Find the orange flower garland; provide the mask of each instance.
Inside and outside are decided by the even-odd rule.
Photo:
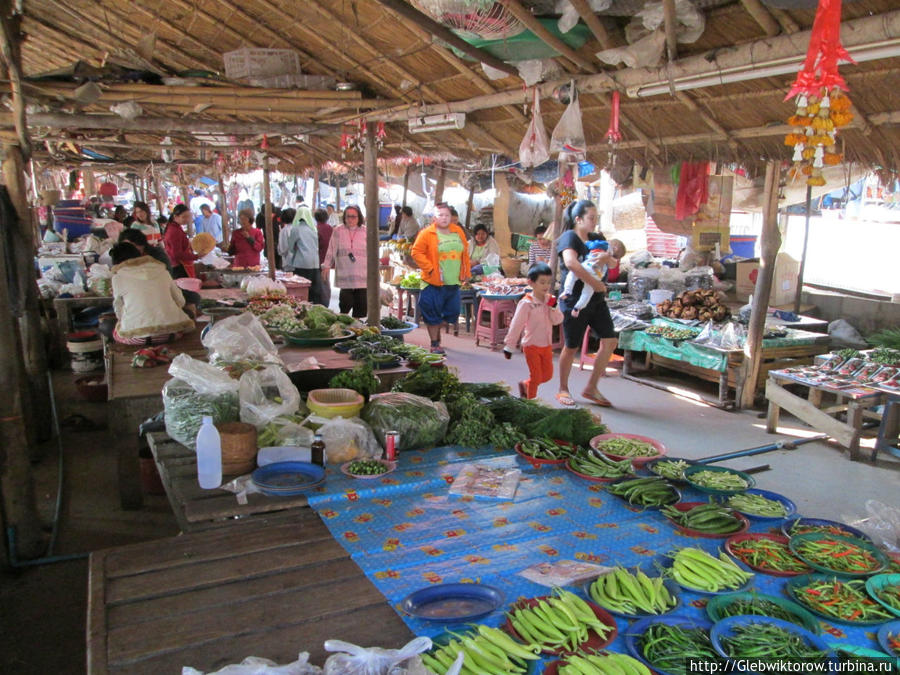
[[[787,122],[795,129],[785,136],[784,144],[793,148],[794,175],[806,175],[808,185],[817,186],[825,185],[822,167],[838,165],[844,160],[836,145],[836,135],[839,128],[847,126],[853,120],[853,115],[850,111],[851,101],[839,88],[835,87],[829,92],[824,88],[819,90],[818,96],[801,94],[797,95],[797,107],[795,115],[791,116]]]

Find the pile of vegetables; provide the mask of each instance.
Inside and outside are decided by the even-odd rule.
[[[352,389],[367,399],[377,391],[379,383],[370,364],[364,362],[349,370],[344,370],[332,378],[329,382],[328,388],[337,388]]]
[[[715,503],[698,505],[683,511],[669,505],[662,507],[661,513],[675,523],[681,527],[709,534],[723,535],[737,532],[743,527],[744,521],[737,517],[733,510]]]
[[[238,421],[240,417],[240,408],[238,390],[236,384],[234,389],[215,394],[198,392],[193,386],[179,379],[172,379],[167,382],[162,391],[165,413],[166,433],[175,440],[191,449],[195,448],[196,438],[202,423],[202,416],[210,416],[215,424]]]
[[[604,440],[594,445],[595,449],[605,454],[614,456],[634,458],[637,457],[653,457],[659,455],[659,450],[650,443],[634,439],[621,437]]]
[[[406,328],[407,326],[406,322],[389,315],[380,319],[380,326],[384,329],[392,330]]]
[[[749,581],[754,575],[743,570],[724,554],[720,552],[718,558],[711,555],[702,549],[688,547],[678,550],[673,559],[669,574],[680,585],[686,588],[710,592],[718,592],[727,589],[737,590]]]
[[[752,494],[743,493],[734,495],[727,500],[728,505],[738,511],[764,517],[785,517],[787,514],[787,510],[784,504],[777,500],[770,499],[758,494]]]
[[[678,502],[680,498],[679,492],[662,477],[642,477],[620,482],[607,487],[607,491],[626,500],[632,505],[648,507],[658,507]]]
[[[870,336],[867,341],[874,346],[878,347],[887,348],[893,350],[900,350],[900,328],[886,328]]]
[[[697,336],[698,332],[689,328],[677,328],[672,326],[660,325],[654,325],[645,329],[645,333],[650,336],[666,338],[674,341],[678,341],[691,339]]]
[[[895,349],[883,347],[881,348],[876,348],[867,354],[867,359],[870,361],[881,364],[890,365],[900,364],[900,349]]]
[[[374,396],[363,410],[362,419],[370,425],[378,438],[383,439],[386,431],[395,431],[399,432],[398,451],[431,447],[440,444],[446,433],[449,419],[445,405],[440,402],[434,402],[426,398],[402,392],[392,392]]]
[[[670,318],[692,320],[722,322],[730,316],[730,311],[726,305],[722,303],[716,291],[708,288],[681,292],[675,299],[662,302],[656,307],[659,314]]]
[[[856,621],[867,622],[887,621],[893,616],[884,608],[868,596],[865,590],[865,582],[858,580],[844,581],[832,576],[832,578],[814,578],[805,585],[794,587],[794,597],[802,604],[818,614],[844,621],[852,622]]]
[[[400,287],[406,289],[423,289],[427,285],[422,278],[420,271],[414,271],[405,275],[399,283]]]
[[[826,568],[837,573],[854,574],[866,574],[875,572],[883,567],[882,563],[871,553],[848,538],[827,538],[815,539],[813,535],[807,535],[814,538],[804,538],[793,541],[791,546],[795,553],[806,562]]]
[[[895,584],[887,584],[876,590],[875,595],[883,602],[898,611],[900,611],[900,583]]]
[[[730,543],[729,552],[744,563],[754,568],[764,571],[787,573],[806,573],[812,571],[809,567],[791,553],[787,543],[775,539],[765,538],[763,539],[746,539],[736,543]]]
[[[811,533],[820,533],[834,536],[855,537],[854,533],[834,525],[817,525],[804,523],[799,518],[794,520],[787,533],[790,536]]]
[[[733,601],[721,605],[719,609],[720,619],[732,616],[743,616],[752,615],[765,616],[790,622],[800,626],[804,626],[804,619],[780,604],[754,594],[735,598]]]
[[[571,445],[559,443],[549,438],[541,439],[527,439],[519,443],[517,447],[522,453],[534,458],[538,459],[554,461],[566,459],[572,455],[573,449]]]
[[[684,470],[692,465],[685,460],[670,460],[662,459],[655,462],[652,467],[648,467],[652,472],[665,478],[672,480],[684,480]]]
[[[443,675],[449,670],[460,653],[464,653],[464,665],[461,673],[523,674],[527,671],[527,662],[539,659],[540,648],[536,645],[523,645],[515,641],[503,631],[483,625],[476,625],[475,630],[461,634],[451,633],[452,638],[446,645],[438,646],[421,656],[424,665],[432,672]]]
[[[628,655],[610,652],[599,654],[575,654],[566,657],[566,663],[558,668],[558,675],[651,675],[651,671],[641,662]]]
[[[539,645],[542,651],[555,652],[563,650],[576,651],[579,645],[589,639],[589,630],[604,638],[616,627],[604,624],[585,601],[573,593],[557,588],[552,596],[528,602],[517,603],[507,615],[510,623],[522,639],[531,644]]]
[[[730,658],[773,659],[823,659],[826,653],[810,646],[803,637],[792,631],[761,620],[732,627],[730,635],[721,637],[720,643],[723,650]]]
[[[630,459],[618,460],[613,460],[590,450],[580,449],[568,459],[567,465],[571,471],[594,478],[613,480],[624,478],[632,473],[632,467]]]
[[[589,587],[589,593],[592,600],[602,607],[622,614],[635,615],[641,614],[650,615],[663,614],[673,609],[677,604],[677,600],[665,586],[662,577],[651,578],[638,568],[634,574],[622,567],[616,567],[612,571],[597,578]]]
[[[723,491],[735,491],[744,490],[749,487],[749,482],[737,473],[726,471],[701,470],[693,473],[685,477],[688,481],[697,486]]]
[[[379,475],[388,472],[388,467],[382,462],[376,459],[369,459],[365,460],[355,460],[349,463],[346,468],[347,472],[353,475],[367,476]]]
[[[678,675],[688,675],[687,659],[701,659],[705,661],[714,661],[719,658],[711,643],[708,633],[701,628],[695,628],[659,623],[651,624],[639,640],[641,652],[650,665],[661,670]]]

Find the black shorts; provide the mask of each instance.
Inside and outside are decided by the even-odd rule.
[[[571,310],[564,312],[564,319],[562,325],[564,334],[565,346],[570,348],[580,349],[586,331],[589,327],[600,339],[617,337],[609,310],[604,299],[595,295],[586,307],[582,309],[577,317],[572,316]]]

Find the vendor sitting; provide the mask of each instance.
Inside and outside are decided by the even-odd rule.
[[[112,335],[117,342],[134,345],[149,345],[162,344],[177,339],[186,331],[194,330],[194,322],[183,310],[185,299],[163,263],[147,255],[142,255],[132,243],[122,242],[111,248],[110,255],[114,266],[112,270],[113,308],[119,321]]]
[[[483,265],[486,264],[485,260],[489,255],[494,254],[499,258],[500,254],[499,244],[489,233],[487,227],[482,224],[475,225],[473,238],[469,243],[469,255],[471,266],[471,275],[483,275]]]

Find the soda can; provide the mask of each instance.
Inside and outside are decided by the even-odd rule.
[[[385,458],[389,461],[394,461],[396,458],[396,450],[399,439],[399,433],[395,431],[387,431],[385,434]]]

